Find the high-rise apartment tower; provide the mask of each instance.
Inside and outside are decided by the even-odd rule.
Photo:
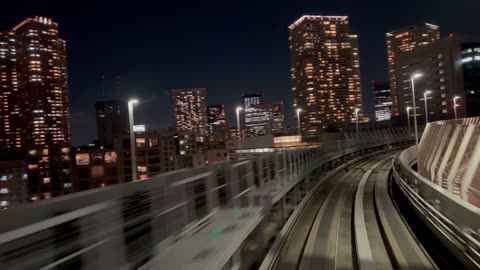
[[[360,73],[357,36],[350,33],[349,28],[349,21],[347,16],[303,16],[289,26],[289,38],[291,61],[291,70],[292,88],[295,97],[294,102],[295,109],[302,109],[301,117],[301,131],[304,136],[314,136],[333,127],[340,129],[349,123],[355,121],[355,109],[361,108],[362,104],[361,100]]]
[[[175,119],[175,127],[178,132],[185,132],[183,131],[194,132],[197,142],[204,142],[208,134],[207,117],[206,90],[205,88],[193,88],[191,89],[173,89],[172,91]]]

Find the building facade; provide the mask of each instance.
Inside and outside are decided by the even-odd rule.
[[[361,107],[360,68],[358,54],[358,37],[350,33],[348,16],[303,16],[289,26],[289,38],[291,61],[291,76],[294,95],[294,108],[303,109],[300,116],[301,124],[301,133],[305,136],[315,136],[334,127],[340,129],[350,122],[355,121],[355,109]]]
[[[222,104],[216,105],[207,105],[207,119],[209,131],[209,141],[223,142],[226,140],[227,136],[224,105]]]
[[[434,43],[440,39],[440,31],[438,26],[432,24],[424,23],[410,26],[387,33],[386,34],[387,57],[388,61],[389,77],[390,86],[392,98],[392,106],[394,114],[402,113],[400,107],[402,107],[398,97],[398,88],[397,84],[401,80],[396,77],[397,67],[396,59],[404,53],[411,51],[415,48]]]
[[[11,160],[7,161],[0,161],[0,211],[26,203],[31,201],[30,200],[28,189],[28,175],[24,165],[26,165],[24,160]]]
[[[392,113],[392,99],[391,94],[390,85],[388,81],[372,81],[372,88],[374,96],[375,117],[376,121],[386,121],[391,119]]]
[[[104,146],[107,148],[113,147],[114,142],[116,138],[124,134],[128,131],[129,127],[128,122],[128,111],[126,102],[114,100],[108,101],[100,101],[95,103],[96,116],[97,126],[97,138],[99,141],[100,145]]]
[[[272,104],[272,116],[273,120],[272,127],[272,133],[275,134],[281,134],[285,131],[284,126],[284,120],[285,122],[284,115],[284,106],[283,101],[274,101]]]
[[[457,114],[459,118],[467,116],[480,116],[480,39],[456,36],[444,38],[432,44],[415,49],[397,58],[398,66],[396,75],[398,79],[398,96],[400,112],[406,114],[406,106],[413,106],[410,76],[415,72],[421,72],[423,76],[415,80],[415,93],[417,113],[421,118],[425,118],[425,105],[424,92],[431,91],[427,96],[428,120],[436,120],[453,119],[455,114],[453,97],[460,97],[455,101]]]
[[[196,141],[200,142],[204,142],[208,135],[207,115],[206,88],[192,88],[190,89],[173,89],[172,92],[175,120],[175,125],[177,132],[193,132],[195,135]]]

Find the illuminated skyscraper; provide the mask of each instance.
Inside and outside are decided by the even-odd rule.
[[[225,115],[224,107],[223,103],[218,105],[208,105],[207,108],[208,125],[209,129],[209,135],[210,141],[225,141],[227,136],[226,128]]]
[[[3,128],[7,132],[1,132],[4,147],[15,147],[27,160],[29,190],[33,200],[52,197],[69,192],[70,182],[70,132],[66,56],[66,42],[58,37],[58,25],[50,19],[42,17],[27,18],[9,32],[3,32],[1,39],[0,63],[1,77],[8,80],[0,80],[1,96],[5,111],[1,111],[2,118],[1,123]]]
[[[172,94],[174,106],[175,122],[175,127],[178,132],[188,131],[194,133],[198,142],[204,142],[208,134],[207,118],[206,89],[204,88],[193,88],[191,89],[173,89]]]
[[[355,108],[361,108],[360,70],[359,63],[357,35],[350,35],[348,16],[303,16],[289,27],[289,39],[291,59],[291,74],[293,90],[295,96],[294,107],[303,109],[300,115],[303,136],[314,136],[332,127],[341,128],[355,119]]]
[[[58,37],[58,25],[50,19],[39,17],[32,19],[27,19],[14,28],[17,52],[17,68],[19,83],[19,91],[23,103],[27,126],[26,131],[28,144],[32,146],[57,145],[70,145],[70,131],[66,58],[66,42]]]
[[[400,83],[397,81],[396,72],[397,68],[396,63],[396,58],[402,54],[410,51],[419,46],[424,46],[435,42],[440,39],[440,32],[438,26],[426,23],[408,26],[404,28],[387,33],[386,36],[387,53],[389,73],[389,77],[393,106],[394,115],[399,113],[399,102],[397,85]]]

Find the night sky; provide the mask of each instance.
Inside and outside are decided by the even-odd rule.
[[[142,101],[135,111],[136,123],[145,123],[149,129],[171,126],[172,121],[170,88],[207,87],[207,103],[212,104],[225,103],[227,118],[233,120],[235,105],[240,104],[240,94],[248,92],[262,92],[265,102],[283,99],[288,123],[294,126],[289,71],[288,26],[302,15],[349,15],[351,34],[358,34],[363,95],[365,108],[372,106],[370,84],[371,80],[387,79],[385,39],[385,33],[411,24],[427,22],[439,25],[443,37],[452,31],[456,34],[480,35],[480,0],[422,0],[386,1],[382,0],[290,1],[187,1],[140,1],[118,2],[63,1],[59,3],[48,1],[7,1],[1,3],[0,29],[4,30],[12,28],[26,17],[43,16],[50,17],[60,25],[60,37],[67,40],[72,132],[73,143],[77,145],[89,142],[96,138],[94,104],[98,99],[138,97]],[[110,87],[117,76],[120,83],[120,87]],[[102,86],[102,75],[107,77]]]

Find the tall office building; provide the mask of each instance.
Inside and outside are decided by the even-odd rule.
[[[3,148],[15,148],[21,155],[26,156],[28,172],[29,190],[33,200],[52,197],[69,192],[68,188],[63,188],[70,185],[70,163],[69,159],[70,141],[70,132],[66,56],[66,42],[58,37],[58,25],[50,19],[41,17],[27,19],[9,31],[3,32],[0,39],[0,67],[2,79],[0,85],[3,107],[1,125],[4,132],[0,132]]]
[[[272,133],[274,134],[279,134],[283,132],[284,132],[284,108],[283,101],[274,101],[272,104],[272,118],[273,116]]]
[[[208,134],[207,118],[206,89],[204,88],[194,88],[190,89],[173,89],[172,94],[174,106],[175,122],[175,127],[178,132],[194,132],[197,142],[204,142]]]
[[[273,113],[271,104],[258,104],[251,107],[244,109],[245,132],[247,136],[252,137],[261,136],[265,135],[272,134],[273,124]]]
[[[355,122],[355,109],[361,107],[360,69],[359,65],[357,36],[349,33],[349,21],[347,16],[303,16],[289,26],[289,39],[291,59],[291,74],[294,96],[294,108],[302,108],[301,119],[302,135],[307,136],[314,136],[333,127],[340,128],[351,122]]]
[[[424,46],[435,42],[440,39],[440,32],[438,26],[426,23],[410,26],[390,32],[386,34],[387,56],[388,60],[389,78],[391,92],[393,105],[393,112],[396,114],[401,113],[399,106],[401,104],[398,99],[398,92],[401,89],[396,86],[400,82],[396,76],[396,69],[397,71],[396,59],[404,53],[412,50],[417,47]]]
[[[458,117],[469,117],[480,116],[480,39],[457,36],[451,36],[442,39],[432,44],[420,47],[402,55],[397,58],[398,69],[396,70],[399,106],[401,114],[406,114],[406,106],[412,107],[412,93],[410,77],[413,72],[421,72],[423,76],[415,80],[415,93],[417,112],[420,118],[425,118],[425,102],[424,95],[425,91],[431,91],[427,96],[427,109],[429,121],[436,120],[453,119],[455,115],[453,97],[459,96],[455,103]]]
[[[225,141],[227,136],[226,128],[225,115],[224,107],[223,103],[218,105],[207,105],[207,114],[209,131],[209,135],[210,141],[215,141],[219,142],[221,141]]]
[[[97,131],[97,137],[100,143],[100,145],[105,146],[108,148],[112,147],[116,138],[127,132],[128,128],[128,111],[126,102],[114,100],[108,101],[102,101],[96,102],[95,107],[96,111]]]
[[[392,99],[391,94],[390,85],[388,81],[372,81],[372,88],[374,96],[374,100],[375,114],[376,121],[385,121],[391,119],[392,111]]]

